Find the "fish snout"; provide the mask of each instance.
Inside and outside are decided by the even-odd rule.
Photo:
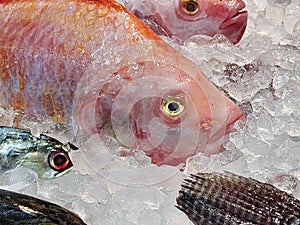
[[[224,97],[227,109],[226,112],[225,130],[225,134],[228,134],[236,130],[234,127],[235,123],[239,120],[245,122],[246,119],[244,114],[241,108],[237,105],[227,98]]]
[[[235,4],[229,12],[229,14],[225,20],[222,23],[219,28],[221,34],[225,35],[230,41],[234,44],[238,43],[241,39],[246,29],[248,17],[248,13],[245,9],[246,5],[243,1],[240,1],[236,4]]]
[[[224,96],[223,98],[223,102],[225,110],[221,113],[216,111],[212,117],[211,125],[208,125],[208,130],[210,130],[210,135],[209,140],[203,151],[204,154],[208,156],[214,154],[216,154],[223,151],[224,150],[223,145],[223,141],[228,137],[230,133],[236,131],[235,126],[236,121],[241,121],[245,122],[245,117],[243,112],[241,108],[229,99],[228,98]],[[202,123],[201,126],[203,127]]]

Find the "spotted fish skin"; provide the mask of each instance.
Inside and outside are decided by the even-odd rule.
[[[177,208],[184,212],[195,225],[232,225],[243,224],[266,225],[300,225],[300,201],[288,194],[269,184],[263,183],[250,178],[243,177],[232,173],[227,172],[225,173],[199,173],[191,176],[183,182],[177,201]]]
[[[76,214],[64,208],[52,203],[30,196],[6,190],[0,189],[0,224],[3,225],[86,225]]]

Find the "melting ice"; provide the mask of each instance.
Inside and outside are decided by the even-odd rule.
[[[116,153],[125,149],[118,148],[112,138],[103,143],[97,136],[92,136],[85,142],[80,150],[72,153],[71,157],[75,166],[69,173],[52,180],[39,180],[34,172],[23,169],[17,169],[0,175],[0,187],[36,196],[56,203],[77,213],[90,225],[192,225],[186,216],[174,207],[179,185],[184,177],[193,172],[229,171],[270,183],[300,198],[300,18],[300,0],[246,0],[250,19],[244,38],[238,45],[233,46],[227,40],[220,36],[210,39],[200,36],[191,38],[182,46],[177,45],[175,40],[165,39],[174,47],[198,64],[221,91],[239,104],[244,110],[247,116],[246,126],[236,123],[237,131],[231,134],[228,140],[224,141],[225,152],[209,157],[197,155],[189,159],[184,172],[179,172],[179,168],[167,166],[158,167],[150,164],[150,159],[142,152],[138,152],[131,156],[119,157]],[[24,121],[22,126],[31,128],[34,132],[49,131],[62,141],[69,139],[70,132],[59,129],[50,122],[38,123]],[[11,110],[0,110],[1,125],[11,125],[15,115]]]

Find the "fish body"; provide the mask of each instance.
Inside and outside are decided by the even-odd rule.
[[[195,225],[235,225],[242,224],[265,225],[300,225],[300,201],[292,196],[269,184],[264,183],[227,172],[225,173],[200,173],[193,175],[184,181],[177,200],[177,207],[187,215]]]
[[[230,100],[222,95],[206,77],[198,66],[180,54],[168,45],[141,21],[131,14],[121,5],[111,0],[51,0],[1,0],[0,5],[0,104],[3,108],[12,107],[17,110],[21,110],[27,115],[33,116],[50,117],[53,121],[67,124],[79,131],[84,131],[89,134],[98,133],[102,136],[110,135],[116,138],[120,144],[131,149],[143,150],[151,157],[153,163],[175,165],[185,162],[186,158],[199,152],[209,155],[221,151],[223,139],[232,131],[234,122],[245,117],[241,109]]]
[[[184,41],[190,37],[196,35],[206,35],[212,37],[217,34],[222,34],[225,36],[234,44],[238,43],[244,34],[247,24],[248,13],[245,9],[245,3],[241,0],[164,0],[123,0],[123,3],[129,11],[141,19],[146,21],[151,24],[155,23],[161,27],[170,37],[175,36]],[[156,31],[160,31],[154,26],[153,26]]]
[[[74,213],[64,208],[52,203],[30,196],[6,190],[0,189],[0,224],[6,225],[10,224],[17,225],[52,225],[85,225],[85,223]]]
[[[38,137],[33,136],[29,131],[23,129],[0,126],[0,171],[5,171],[20,167],[28,168],[34,171],[42,178],[52,178],[71,168],[73,165],[69,157],[68,152],[71,149],[76,150],[77,148],[70,143],[64,144],[53,138],[42,134]]]

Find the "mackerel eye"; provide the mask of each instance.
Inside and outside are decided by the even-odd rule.
[[[199,11],[200,6],[199,5],[198,0],[181,0],[181,4],[180,5],[181,11],[185,14],[190,15],[194,15],[198,13]]]
[[[161,110],[168,116],[172,117],[176,117],[180,115],[184,112],[185,104],[184,100],[182,96],[168,96],[161,100]]]
[[[69,157],[67,152],[56,151],[52,151],[49,155],[48,158],[48,162],[51,168],[54,170],[61,172],[69,168],[73,165]]]

